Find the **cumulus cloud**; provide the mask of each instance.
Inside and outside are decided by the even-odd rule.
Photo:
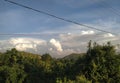
[[[1,52],[8,50],[12,48],[15,48],[20,51],[25,51],[29,52],[36,53],[40,54],[49,53],[54,57],[63,57],[60,55],[63,55],[63,51],[62,46],[58,40],[54,39],[52,39],[49,41],[41,39],[33,38],[26,38],[28,37],[24,38],[20,37],[22,38],[12,38],[4,40],[0,40],[0,51],[3,51]]]
[[[44,43],[45,45],[46,41],[44,40],[32,38],[11,38],[10,41],[10,43],[15,45],[18,44],[24,43],[25,44],[43,44]]]
[[[36,47],[40,45],[44,45],[47,43],[45,42],[47,41],[38,39],[32,38],[11,38],[9,41],[9,42],[12,46],[18,50],[23,51],[28,50],[26,49],[31,49],[35,50],[38,48]]]
[[[29,48],[34,49],[36,48],[36,45],[28,44],[19,44],[15,46],[16,49],[22,51],[24,51],[28,49],[28,48],[31,49]]]
[[[62,46],[59,41],[58,41],[55,39],[51,39],[49,42],[58,50],[56,51],[62,52],[63,51]]]

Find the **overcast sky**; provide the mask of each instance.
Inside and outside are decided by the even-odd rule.
[[[110,41],[114,44],[120,44],[120,15],[120,0],[10,0],[24,5],[32,7],[32,8],[40,10],[57,16],[60,17],[74,21],[100,29],[108,31],[117,34],[105,33],[77,25],[71,23],[65,22],[47,15],[43,14],[27,9],[23,8],[7,2],[3,0],[0,0],[0,34],[4,33],[15,34],[39,34],[36,36],[6,36],[0,35],[0,50],[3,51],[14,47],[22,51],[27,51],[35,53],[39,53],[42,54],[47,52],[53,55],[53,57],[61,57],[74,52],[78,53],[87,51],[87,44],[89,40],[92,40],[102,44],[108,41]]]

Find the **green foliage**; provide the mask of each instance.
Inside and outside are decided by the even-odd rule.
[[[81,54],[74,55],[79,56],[81,57],[76,57],[79,59],[74,59],[67,57],[68,58],[65,57],[61,59],[53,59],[50,54],[45,54],[41,56],[41,55],[24,52],[20,52],[15,49],[13,49],[9,50],[4,53],[0,53],[0,83],[120,83],[120,54],[118,54],[116,53],[113,45],[112,46],[110,42],[104,45],[100,45],[96,43],[93,43],[93,45],[91,40],[88,44],[88,49],[87,53]],[[73,57],[74,53],[70,56]]]
[[[95,82],[110,83],[115,83],[119,81],[120,77],[118,74],[120,73],[119,70],[120,63],[119,62],[120,58],[119,60],[117,60],[116,55],[114,48],[114,46],[112,46],[108,41],[108,44],[102,46],[97,44],[93,44],[93,47],[90,46],[88,51],[86,55],[85,65],[86,65],[82,72],[86,77],[86,78],[91,80],[92,78],[92,82],[97,83]]]
[[[3,66],[0,67],[0,83],[23,83],[26,76],[26,74],[23,69],[18,66],[19,65],[14,65],[13,67]]]
[[[51,61],[52,59],[52,57],[47,53],[42,55],[42,60],[45,61]]]
[[[56,83],[93,83],[91,81],[87,80],[85,76],[81,75],[82,76],[76,76],[76,79],[74,80],[67,79],[65,76],[63,80],[59,78],[57,78]]]

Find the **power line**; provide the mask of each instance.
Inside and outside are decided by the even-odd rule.
[[[110,7],[110,8],[117,12],[118,12],[119,16],[120,14],[119,15],[120,11],[119,10],[115,8],[106,1],[104,0],[101,1]]]
[[[26,8],[40,13],[53,17],[58,19],[64,21],[78,25],[92,29],[103,32],[107,33],[116,34],[114,33],[100,29],[90,26],[76,22],[71,20],[65,19],[61,17],[59,17],[57,16],[43,11],[32,8],[33,7],[26,6],[22,4],[8,0],[4,0],[6,1],[13,4]]]
[[[109,8],[109,11],[113,12],[111,13],[118,15],[116,16],[120,16],[120,12],[109,4],[104,0],[105,1],[101,0],[101,6],[102,4],[105,8],[106,4]],[[98,1],[100,0],[95,0]],[[100,4],[100,3],[99,2],[99,4]]]
[[[107,2],[102,0],[102,3],[108,6],[109,8],[110,6],[111,11],[113,11],[116,15],[120,16],[120,12],[108,3]]]

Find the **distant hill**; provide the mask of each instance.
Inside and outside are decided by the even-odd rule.
[[[86,54],[84,53],[78,53],[80,54],[76,53],[71,53],[73,54],[68,55],[62,58],[65,60],[76,60],[80,57]]]

